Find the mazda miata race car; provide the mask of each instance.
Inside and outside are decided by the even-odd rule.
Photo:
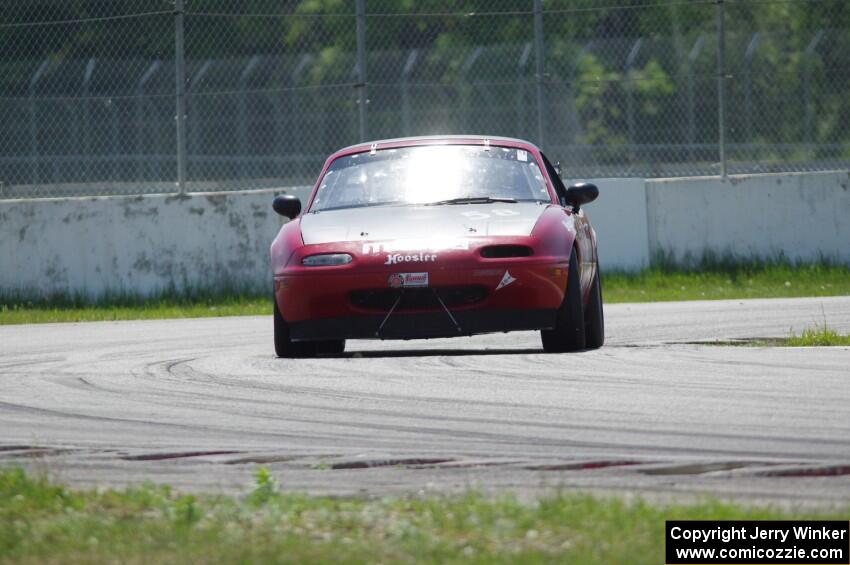
[[[597,260],[596,236],[581,206],[596,199],[599,190],[590,183],[565,187],[554,166],[534,144],[516,139],[461,136],[446,136],[384,140],[345,148],[329,156],[302,212],[301,202],[289,194],[275,197],[274,211],[292,220],[282,226],[270,249],[274,284],[274,347],[278,357],[307,357],[322,353],[342,353],[347,338],[405,339],[434,338],[523,330],[540,330],[545,352],[561,352],[600,347],[604,341],[603,307]]]

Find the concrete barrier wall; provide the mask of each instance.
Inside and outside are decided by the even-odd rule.
[[[20,293],[37,297],[59,292],[79,293],[94,297],[111,292],[151,294],[168,289],[213,288],[226,285],[259,290],[270,285],[268,246],[282,223],[269,205],[276,190],[261,190],[244,192],[149,196],[0,201],[0,294]],[[743,257],[774,257],[781,252],[790,259],[816,260],[824,256],[850,264],[850,177],[846,172],[736,177],[724,182],[717,178],[692,178],[644,181],[640,179],[596,179],[601,197],[585,209],[597,232],[602,269],[633,269],[645,266],[660,251],[682,260],[701,257],[706,251]],[[310,189],[301,188],[288,191],[304,199]]]
[[[60,292],[79,293],[93,297],[120,292],[149,295],[169,289],[214,288],[229,285],[249,289],[270,288],[269,245],[281,224],[281,218],[270,208],[275,190],[260,190],[235,193],[194,194],[185,196],[168,195],[0,201],[0,292],[42,296]],[[292,193],[303,194],[305,189],[295,189]]]
[[[597,235],[599,260],[602,270],[635,270],[648,266],[650,259],[647,219],[647,205],[644,179],[636,178],[613,178],[609,179],[591,179],[600,189],[600,196],[596,201],[583,207]]]
[[[655,180],[647,181],[646,186],[650,254],[665,253],[680,261],[701,257],[705,253],[728,254],[744,258],[774,258],[781,254],[790,260],[817,261],[822,257],[850,264],[850,174],[843,172],[751,175],[731,177],[727,180],[707,177]]]

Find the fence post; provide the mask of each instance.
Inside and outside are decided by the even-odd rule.
[[[185,185],[186,179],[186,127],[185,72],[184,29],[184,0],[175,0],[175,44],[176,100],[176,138],[177,170],[177,185],[178,193],[184,193],[186,189]]]
[[[368,100],[367,84],[366,35],[365,0],[356,0],[356,40],[357,44],[358,96],[359,124],[359,134],[361,142],[366,141],[368,136],[367,117],[366,107]]]
[[[544,98],[544,77],[545,69],[544,48],[543,19],[542,0],[534,0],[533,4],[534,26],[535,64],[536,83],[538,146],[542,147],[545,141]]]
[[[725,13],[724,0],[716,0],[717,28],[718,39],[717,44],[717,58],[718,120],[718,136],[720,171],[720,175],[722,179],[727,179],[726,136],[725,103]]]

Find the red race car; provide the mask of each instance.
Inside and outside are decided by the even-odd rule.
[[[469,136],[443,136],[384,140],[345,148],[328,157],[303,213],[300,200],[286,194],[274,198],[274,211],[293,220],[284,224],[271,246],[271,262],[274,279],[274,346],[278,357],[307,357],[322,353],[342,353],[347,338],[408,339],[447,337],[522,330],[540,330],[545,352],[561,352],[600,347],[604,341],[604,322],[595,233],[580,206],[595,200],[599,192],[593,184],[564,185],[552,164],[535,145],[523,140]]]

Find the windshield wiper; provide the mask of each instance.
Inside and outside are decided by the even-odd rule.
[[[506,197],[495,197],[487,196],[485,197],[463,197],[427,203],[426,205],[451,205],[474,204],[505,203],[518,203],[517,199]]]
[[[315,214],[320,212],[347,209],[358,208],[399,205],[408,205],[409,203],[403,200],[391,200],[393,201],[370,202],[360,203],[348,205],[317,209],[310,212]]]

